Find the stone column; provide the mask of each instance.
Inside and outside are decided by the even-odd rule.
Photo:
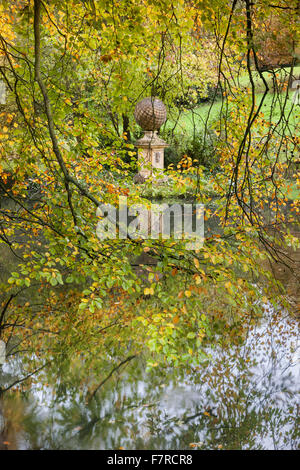
[[[138,173],[136,176],[136,181],[145,181],[147,178],[152,177],[157,180],[161,180],[162,178],[164,167],[164,148],[167,147],[167,143],[157,135],[157,131],[161,125],[165,122],[167,116],[165,106],[158,98],[150,97],[140,101],[136,106],[134,115],[137,122],[145,132],[144,136],[137,141],[135,145],[138,149]]]
[[[150,177],[158,178],[162,176],[164,168],[164,148],[167,147],[167,143],[157,135],[157,131],[146,131],[143,137],[137,141],[135,145],[138,149],[138,173],[142,178],[146,179]]]

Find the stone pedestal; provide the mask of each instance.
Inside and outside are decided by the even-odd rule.
[[[166,142],[157,135],[157,131],[145,131],[144,136],[140,139],[135,144],[138,149],[138,175],[144,179],[151,177],[155,179],[159,179],[163,177],[164,163],[164,148],[168,146]]]
[[[135,178],[135,182],[141,182],[151,177],[153,179],[157,182],[163,182],[167,178],[163,176],[164,162],[164,149],[168,144],[157,135],[157,131],[163,124],[166,120],[167,116],[167,111],[163,102],[159,99],[155,97],[147,97],[138,102],[135,108],[134,114],[136,121],[145,132],[144,136],[136,142],[136,146],[138,149],[138,173]]]

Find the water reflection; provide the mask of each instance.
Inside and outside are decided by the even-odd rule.
[[[172,449],[295,449],[299,447],[299,438],[297,388],[299,384],[299,365],[297,321],[266,306],[266,317],[262,324],[249,326],[247,337],[242,345],[229,348],[218,344],[210,351],[212,359],[197,369],[186,371],[184,377],[177,371],[157,368],[146,374],[144,359],[135,360],[123,371],[114,375],[96,395],[94,399],[87,402],[84,386],[79,383],[68,384],[60,381],[55,388],[39,384],[32,386],[31,393],[15,395],[3,394],[1,406],[1,448],[42,449]],[[9,381],[13,365],[12,361],[3,367],[2,386],[5,378]]]

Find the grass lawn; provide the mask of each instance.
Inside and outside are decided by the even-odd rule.
[[[293,100],[295,89],[289,89],[288,98],[285,104],[286,93],[278,94],[273,93],[272,81],[271,74],[265,72],[264,75],[270,87],[270,90],[265,98],[261,109],[267,122],[272,122],[273,125],[280,122],[276,132],[295,135],[299,134],[299,126],[300,104],[294,104]],[[175,113],[170,115],[164,127],[165,130],[173,130],[175,135],[183,138],[187,137],[192,138],[194,132],[201,134],[204,130],[205,123],[209,114],[208,125],[218,119],[220,113],[222,108],[222,103],[219,99],[211,107],[211,103],[204,103],[192,110],[184,110],[179,116]],[[297,188],[295,182],[288,180],[286,186],[286,194],[288,198],[294,200],[300,198],[300,192]],[[258,105],[263,97],[264,84],[256,71],[253,74],[257,91],[256,96],[256,104]],[[289,68],[280,71],[278,79],[287,82],[289,74]],[[248,75],[244,75],[238,80],[241,86],[249,87],[250,84]],[[294,68],[293,77],[300,78],[300,66]],[[286,160],[286,154],[282,152],[282,159]],[[229,105],[229,109],[234,107],[234,102]],[[288,127],[282,127],[286,122],[288,122]],[[283,110],[285,119],[281,119]]]
[[[288,83],[290,72],[290,67],[285,67],[287,68],[278,69],[278,72],[276,72],[277,81],[283,83]],[[257,71],[253,71],[253,79],[257,93],[261,93],[265,91],[265,86],[263,81]],[[238,80],[238,85],[243,87],[250,87],[251,83],[248,74],[243,74]],[[264,77],[271,91],[273,91],[273,74],[266,72],[261,73]],[[292,81],[299,79],[300,75],[300,66],[296,66],[293,70],[292,77]]]
[[[208,125],[217,119],[222,108],[222,101],[216,101],[211,108],[211,103],[205,103],[192,110],[184,110],[179,116],[174,113],[170,115],[163,129],[168,130],[174,129],[175,134],[185,134],[193,135],[194,129],[198,132],[203,131],[209,113]],[[293,98],[295,91],[290,89],[288,95],[286,105],[284,105],[285,99],[285,93],[276,95],[271,91],[265,97],[262,108],[266,120],[276,124],[280,119],[284,108],[285,120],[288,120],[291,132],[297,132],[297,127],[299,123],[300,106],[293,103]],[[261,79],[256,72],[256,83],[257,85],[256,102],[258,106],[263,96],[263,88]],[[244,75],[240,80],[245,86],[249,86],[249,77]],[[298,76],[300,73],[300,67],[294,68],[299,71]],[[234,103],[229,105],[229,109],[233,107]]]
[[[196,108],[192,110],[186,110],[180,113],[179,118],[175,114],[170,116],[166,122],[163,128],[167,130],[172,129],[175,125],[174,133],[179,134],[188,134],[192,136],[195,128],[196,132],[203,131],[207,117],[210,111],[209,123],[211,123],[217,119],[220,113],[222,105],[221,101],[218,101],[213,104],[212,108],[210,103],[205,103]]]

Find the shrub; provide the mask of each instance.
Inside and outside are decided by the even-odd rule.
[[[170,144],[165,150],[165,168],[172,164],[176,167],[177,165],[184,155],[186,155],[196,161],[200,165],[206,167],[207,169],[211,169],[218,163],[218,157],[215,148],[216,135],[213,131],[209,131],[204,139],[203,131],[192,136],[188,136],[183,134],[176,134],[172,136],[170,131],[164,132],[163,138]]]

